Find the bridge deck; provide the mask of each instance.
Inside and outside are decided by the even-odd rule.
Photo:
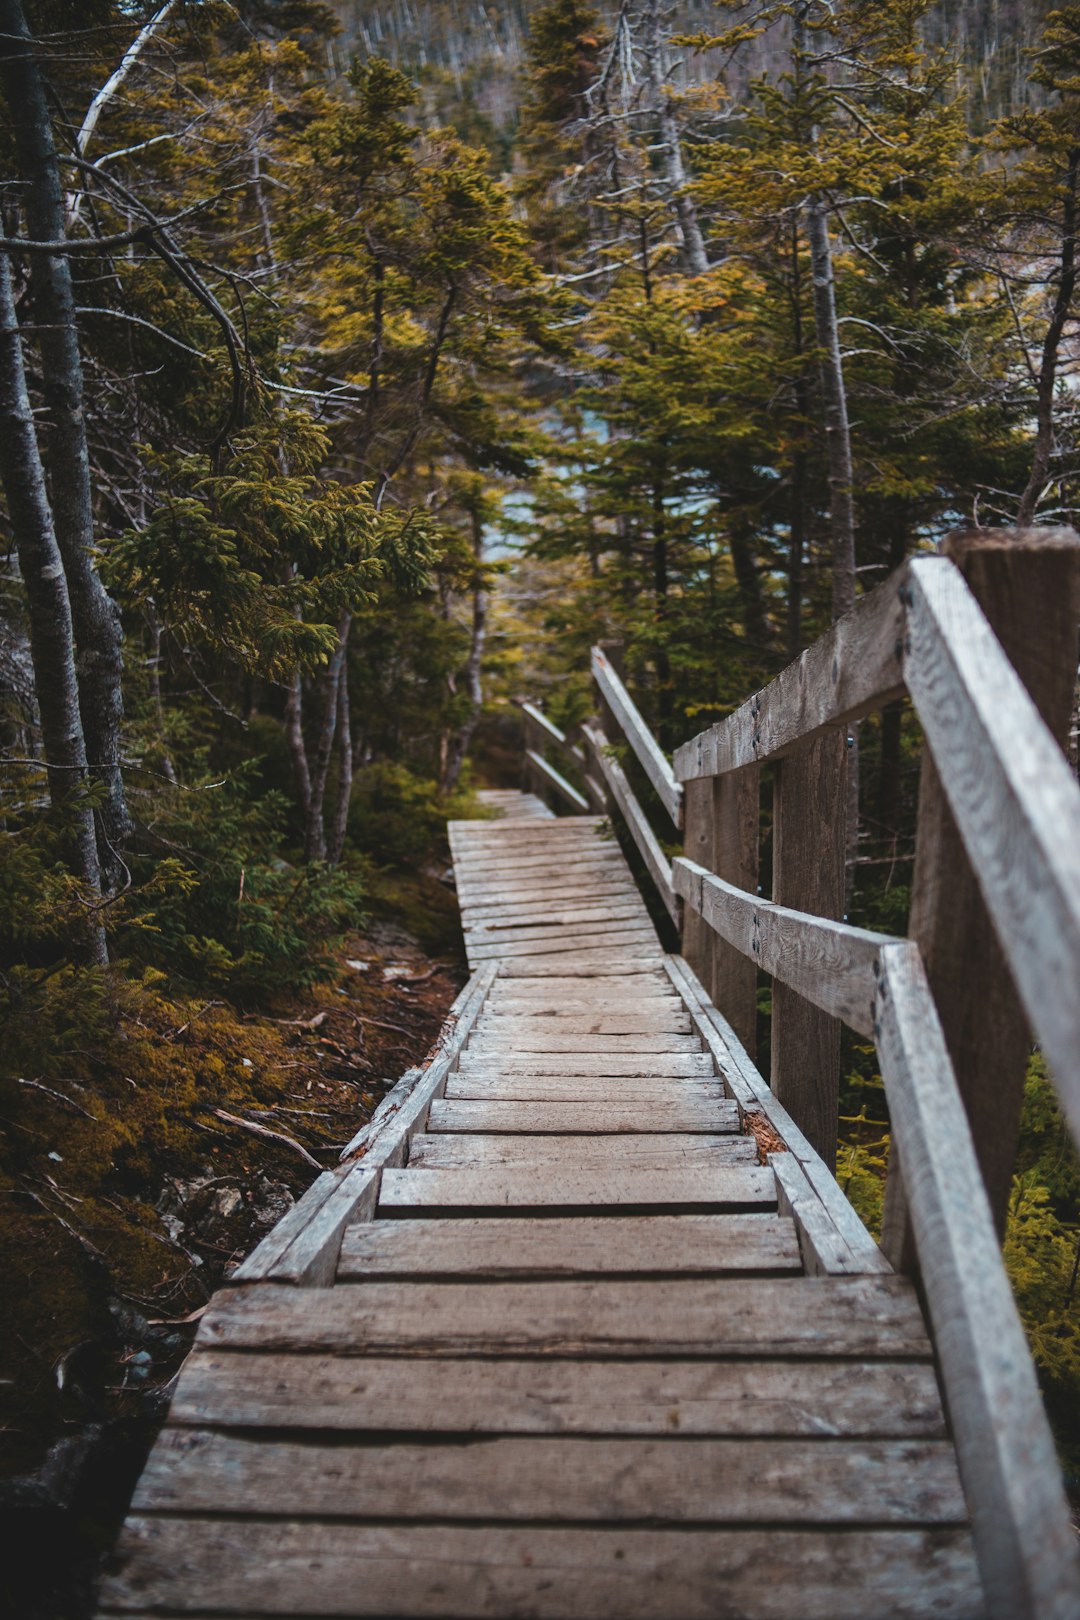
[[[760,1164],[617,848],[595,818],[551,819],[517,795],[504,822],[453,823],[451,837],[470,962],[501,965],[459,1061],[402,1167],[384,1170],[375,1216],[346,1229],[333,1287],[300,1289],[265,1283],[223,1289],[208,1315],[137,1493],[103,1611],[112,1614],[433,1616],[789,1620],[982,1615],[983,1604],[953,1447],[947,1435],[927,1332],[912,1285],[880,1266],[861,1268],[838,1231],[831,1268],[826,1205],[797,1224],[783,1165]]]

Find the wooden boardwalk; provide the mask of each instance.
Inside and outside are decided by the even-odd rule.
[[[596,816],[553,818],[538,801],[515,793],[495,803],[504,820],[452,823],[451,840],[473,985],[456,1010],[457,1044],[416,1131],[365,1181],[363,1161],[310,1205],[332,1239],[331,1271],[278,1270],[308,1239],[298,1225],[213,1301],[140,1485],[101,1608],[106,1615],[262,1616],[578,1617],[582,1620],[862,1620],[983,1615],[983,1597],[926,1325],[912,1283],[891,1271],[800,1134],[770,1156],[741,1127],[747,1061],[728,1031],[724,1048],[686,965],[664,954],[619,848]],[[399,1130],[417,1094],[407,1086],[385,1116]],[[351,1179],[348,1225],[329,1215]]]

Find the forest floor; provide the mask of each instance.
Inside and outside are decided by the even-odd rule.
[[[90,1612],[94,1575],[116,1531],[209,1297],[360,1127],[392,1083],[426,1053],[466,975],[455,896],[434,872],[375,878],[363,931],[346,938],[332,979],[258,1014],[245,1014],[220,1001],[174,1002],[159,994],[121,997],[106,1063],[89,1052],[73,1078],[48,1085],[25,1078],[0,1099],[0,1315],[3,1319],[0,1411],[0,1612],[29,1620],[79,1620]]]

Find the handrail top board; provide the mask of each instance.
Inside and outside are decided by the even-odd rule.
[[[591,650],[592,673],[607,704],[675,826],[682,827],[682,788],[669,763],[613,666],[600,648],[595,646]]]

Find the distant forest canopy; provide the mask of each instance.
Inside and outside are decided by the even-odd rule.
[[[530,12],[541,9],[535,0],[506,0],[499,4],[474,3],[470,0],[374,0],[331,0],[342,32],[329,46],[330,61],[343,73],[354,52],[378,53],[430,84],[449,83],[456,95],[469,97],[502,143],[513,133],[523,93],[521,71],[528,54]],[[969,118],[980,125],[1026,102],[1032,94],[1029,55],[1054,0],[935,0],[920,24],[928,45],[949,45],[956,54],[959,75],[970,88]],[[730,63],[724,53],[706,48],[686,53],[677,65],[682,83],[707,82],[726,69],[729,73],[729,89],[736,94],[750,79],[773,68],[783,71],[783,57],[766,41]],[[664,15],[672,33],[700,34],[714,32],[717,9],[712,0],[678,0]],[[611,0],[596,7],[598,19],[608,29],[620,8]]]

